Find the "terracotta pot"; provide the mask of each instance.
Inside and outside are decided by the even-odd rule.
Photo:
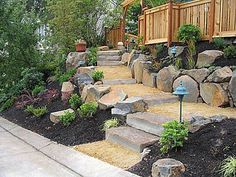
[[[85,52],[86,50],[86,42],[82,40],[79,40],[76,44],[76,52]]]

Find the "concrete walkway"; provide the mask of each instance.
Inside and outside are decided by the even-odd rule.
[[[88,156],[76,151],[71,148],[56,143],[51,141],[50,140],[10,122],[0,116],[0,177],[139,177],[135,175],[118,168],[96,159]]]

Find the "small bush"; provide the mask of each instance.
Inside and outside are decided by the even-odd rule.
[[[161,149],[160,149],[162,153],[166,153],[170,150],[174,148],[183,147],[184,140],[187,139],[188,135],[188,128],[187,124],[181,124],[175,120],[173,121],[168,122],[164,124],[163,123],[164,130],[161,136],[160,141]]]
[[[44,92],[45,90],[45,86],[36,85],[34,89],[32,91],[32,95],[35,96],[36,96]]]
[[[116,127],[119,125],[119,120],[117,118],[113,118],[109,120],[107,120],[104,122],[103,131],[105,131],[111,128]]]
[[[95,82],[100,81],[104,78],[104,75],[103,71],[94,71],[92,74],[92,78],[93,78]]]
[[[232,58],[236,58],[236,46],[231,45],[227,47],[224,49],[224,57],[228,59]]]
[[[162,44],[157,44],[156,46],[157,54],[161,53],[164,49],[164,45]]]
[[[234,157],[229,157],[225,159],[222,163],[220,168],[220,172],[223,176],[224,177],[236,177],[236,158]]]
[[[224,49],[227,45],[227,44],[224,39],[225,38],[214,38],[213,41],[214,46],[218,49]]]
[[[88,61],[88,65],[91,66],[96,66],[97,64],[97,48],[93,47],[91,48],[89,48]]]
[[[182,25],[179,29],[178,32],[178,36],[177,36],[179,40],[187,43],[190,41],[193,41],[194,43],[200,40],[201,38],[201,33],[200,28],[194,25],[190,24],[184,24],[186,25]]]
[[[178,69],[183,69],[183,63],[181,58],[177,58],[175,62],[175,67]]]
[[[8,99],[2,104],[1,103],[0,112],[2,112],[6,110],[11,107],[14,103],[15,99],[13,96],[12,98]]]
[[[80,96],[76,94],[72,94],[69,100],[69,103],[72,109],[76,110],[82,103],[81,97]]]
[[[47,113],[48,111],[46,106],[37,108],[34,108],[33,105],[29,105],[29,107],[28,105],[25,111],[32,114],[36,117],[41,117]]]
[[[70,70],[65,73],[58,78],[58,79],[61,84],[64,82],[68,81],[71,77],[75,75],[76,71],[76,69],[74,68]]]
[[[80,108],[78,110],[79,113],[82,118],[87,118],[91,117],[96,113],[98,105],[96,104],[98,103],[92,102],[90,103],[86,103],[80,106]]]
[[[68,126],[74,121],[76,117],[75,112],[65,111],[65,114],[59,117],[60,120],[64,126]]]

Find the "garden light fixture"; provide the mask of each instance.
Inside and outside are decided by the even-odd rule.
[[[182,106],[183,98],[184,96],[189,94],[187,91],[186,87],[183,86],[183,82],[181,80],[180,84],[173,93],[175,95],[179,96],[180,100],[180,123],[183,123],[184,121],[182,115]]]
[[[173,56],[175,58],[177,51],[176,45],[175,47],[174,45],[171,49],[171,53]]]

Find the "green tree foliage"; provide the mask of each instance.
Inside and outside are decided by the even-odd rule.
[[[127,18],[126,20],[128,33],[136,35],[138,35],[138,18],[141,13],[141,8],[140,1],[136,1],[132,6],[131,5],[128,11]]]
[[[39,25],[36,17],[34,13],[26,11],[26,0],[14,0],[10,1],[6,0],[1,0],[0,3],[0,83],[1,81],[0,92],[6,88],[16,83],[21,76],[20,73],[26,68],[36,67],[38,62],[40,58],[40,54],[36,47],[38,38],[35,32]]]

